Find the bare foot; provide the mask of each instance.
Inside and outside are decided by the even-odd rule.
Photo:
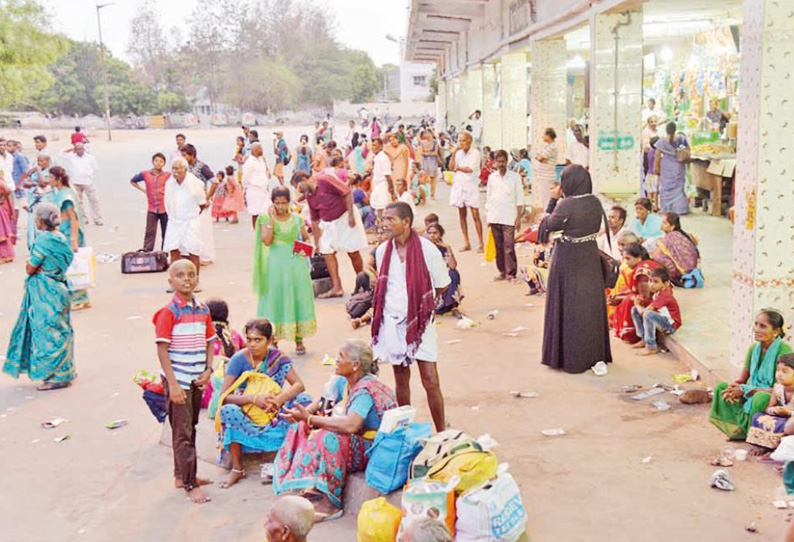
[[[327,497],[328,496],[323,495],[321,500],[312,503],[315,510],[315,522],[322,522],[337,519],[342,516],[342,510],[334,506]]]
[[[460,252],[464,252],[471,251],[471,246],[468,244],[467,244],[458,251]]]
[[[505,275],[499,274],[492,279],[494,282],[507,280],[506,279]]]
[[[358,329],[361,325],[361,320],[358,318],[351,320],[351,325],[353,329]]]
[[[331,290],[331,291],[326,292],[317,296],[319,300],[320,299],[326,299],[343,297],[344,293],[343,291],[339,290],[340,291],[335,291]]]
[[[35,388],[39,391],[49,391],[66,388],[71,386],[71,382],[46,382]]]
[[[749,457],[761,457],[771,455],[768,449],[758,446],[753,445],[753,446],[748,452]]]
[[[230,473],[227,479],[220,483],[220,487],[224,489],[230,488],[232,486],[242,479],[246,477],[246,472],[243,470],[231,469]]]
[[[477,250],[477,253],[483,253],[484,251],[484,246],[482,245],[480,245]]]
[[[187,492],[188,497],[193,503],[200,504],[206,503],[211,501],[211,498],[206,495],[201,487],[202,486],[198,486]]]
[[[214,484],[213,480],[197,477],[196,481],[199,486],[204,486]],[[182,489],[184,486],[181,480],[175,478],[174,483],[175,481],[175,489]]]
[[[640,349],[645,348],[645,345],[643,341],[631,345],[631,348],[636,349]]]
[[[651,349],[645,348],[647,349],[642,350],[637,353],[637,355],[642,356],[648,356],[657,354],[661,351],[657,348]]]

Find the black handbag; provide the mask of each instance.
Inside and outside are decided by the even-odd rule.
[[[148,252],[141,250],[134,252],[127,252],[122,255],[121,264],[121,273],[126,274],[151,273],[162,272],[166,271],[169,266],[168,257],[167,253],[162,251]]]
[[[310,272],[312,280],[321,279],[330,277],[325,260],[323,256],[317,253],[315,253],[310,259]]]
[[[600,258],[605,288],[614,288],[618,279],[620,271],[620,261],[613,258],[611,255],[599,250],[599,254]],[[604,209],[602,207],[602,212],[608,244],[611,252],[612,248],[611,237],[608,223]]]

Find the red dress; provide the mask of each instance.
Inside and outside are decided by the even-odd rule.
[[[652,270],[663,266],[652,260],[644,260],[637,265],[629,276],[628,287],[632,295],[626,297],[616,309],[612,317],[611,326],[615,332],[615,336],[628,343],[634,344],[642,340],[635,334],[634,324],[631,313],[632,308],[634,305],[633,296],[639,294],[638,285],[649,281],[650,274]]]

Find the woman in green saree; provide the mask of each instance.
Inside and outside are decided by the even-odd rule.
[[[754,415],[765,410],[768,406],[775,381],[775,374],[778,356],[792,352],[792,348],[781,340],[785,336],[783,316],[776,310],[764,309],[756,317],[754,327],[754,336],[755,342],[748,350],[743,369],[738,379],[732,383],[722,382],[715,387],[710,417],[710,422],[728,436],[729,440],[744,440]]]
[[[41,380],[45,382],[36,389],[44,391],[68,387],[75,377],[73,358],[73,331],[70,319],[70,292],[65,274],[73,258],[73,253],[65,236],[58,231],[60,212],[53,204],[41,203],[36,207],[35,222],[39,231],[30,249],[30,256],[26,267],[27,279],[25,283],[25,291],[18,319],[12,331],[3,371],[15,378],[27,373],[31,380]]]

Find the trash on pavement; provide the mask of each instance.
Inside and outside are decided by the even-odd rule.
[[[514,396],[516,398],[535,398],[539,396],[539,392],[527,392],[511,391],[510,394]]]
[[[727,471],[723,469],[721,469],[714,472],[711,477],[709,483],[711,487],[721,490],[726,491],[731,491],[735,490],[735,483],[731,480]]]
[[[622,387],[622,391],[625,393],[633,393],[638,391],[642,389],[643,387],[644,386],[638,384],[634,384],[632,385],[626,385]]]
[[[672,374],[674,380],[679,383],[684,383],[694,381],[694,379],[691,374],[687,373],[681,373],[677,374]]]
[[[605,376],[608,372],[608,368],[606,362],[600,361],[591,367],[591,371],[592,370],[596,376]]]
[[[698,404],[711,403],[711,398],[709,392],[704,389],[692,389],[684,391],[679,397],[680,403],[691,405]]]
[[[128,315],[127,320],[133,321],[131,320],[137,320],[142,319],[142,316],[138,315],[131,315],[133,316],[129,316]]]
[[[462,340],[458,339],[454,339],[446,341],[446,344],[451,345],[457,344],[462,342]]]
[[[777,500],[772,502],[772,505],[777,509],[784,509],[788,508],[788,504],[783,500]]]
[[[753,522],[748,525],[745,528],[746,531],[752,533],[757,533],[757,529],[756,524],[757,523]]]
[[[641,463],[646,464],[650,464],[653,459],[654,458],[650,455],[647,455],[641,459]]]
[[[639,401],[661,394],[665,393],[665,390],[661,388],[654,388],[641,392],[635,395],[631,396],[631,399]]]
[[[523,326],[518,326],[511,330],[511,332],[516,333],[528,330],[528,328]]]
[[[457,328],[463,330],[469,329],[475,327],[476,325],[474,321],[467,317],[463,316],[463,317],[459,319],[456,325]]]
[[[96,255],[95,258],[97,262],[103,264],[115,262],[120,260],[121,255],[107,252],[103,252]]]
[[[112,430],[120,428],[125,426],[128,424],[128,420],[124,419],[119,419],[105,424],[105,428]]]
[[[561,436],[566,434],[565,430],[561,428],[554,428],[552,429],[546,429],[541,431],[541,434],[545,436]]]
[[[495,309],[490,311],[486,314],[486,318],[489,320],[494,320],[497,316],[499,314],[499,310],[497,309]]]
[[[733,461],[729,459],[723,457],[719,457],[714,459],[710,461],[710,465],[714,466],[725,467],[730,467],[734,465]]]
[[[518,333],[512,333],[506,332],[501,334],[503,335],[503,336],[512,338],[516,338],[519,336]]]
[[[658,410],[661,411],[665,411],[670,409],[671,408],[670,404],[665,401],[656,401],[651,404]]]
[[[741,462],[746,461],[748,455],[748,451],[744,449],[737,449],[735,452],[735,458],[736,460]]]
[[[68,421],[67,419],[61,417],[57,417],[50,420],[41,423],[41,427],[47,429],[53,429]]]
[[[335,359],[327,354],[326,353],[322,359],[322,365],[325,366],[336,366],[337,363]]]
[[[57,443],[63,442],[64,441],[70,439],[71,435],[67,434],[62,436],[54,438],[54,441]]]

